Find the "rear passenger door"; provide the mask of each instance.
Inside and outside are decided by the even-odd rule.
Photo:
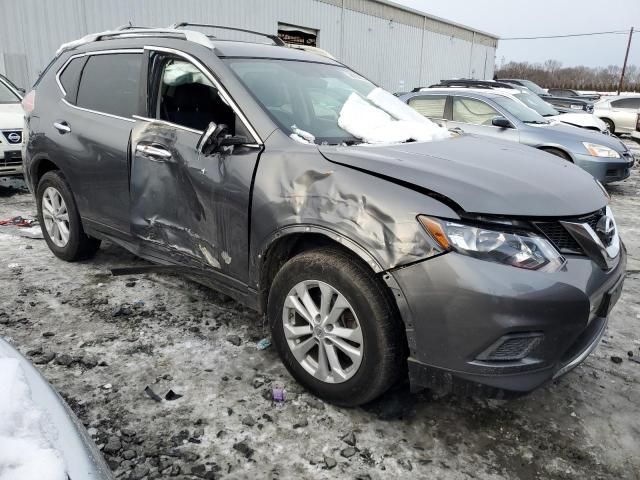
[[[446,126],[447,120],[451,116],[447,114],[447,95],[420,95],[409,98],[408,105],[427,118],[443,126]]]
[[[640,111],[640,97],[635,97],[631,98],[624,98],[611,101],[612,112],[615,112],[613,119],[616,126],[616,132],[621,133],[628,133],[635,130],[637,115]]]
[[[132,233],[144,242],[145,246],[169,257],[172,263],[184,264],[212,276],[229,288],[245,289],[248,278],[248,248],[249,205],[253,175],[262,148],[249,128],[240,118],[228,94],[220,90],[221,86],[204,66],[187,54],[176,51],[167,52],[148,46],[148,99],[145,116],[138,116],[132,136],[131,203],[130,223]],[[232,147],[225,151],[206,155],[199,153],[196,146],[211,123],[228,125],[229,135],[241,135],[248,139],[247,144]]]
[[[128,149],[131,131],[135,121],[133,115],[139,113],[143,56],[143,50],[126,49],[87,53],[72,57],[58,75],[58,83],[64,94],[61,107],[53,123],[53,139],[60,148],[54,150],[64,153],[76,202],[83,218],[94,223],[94,227],[111,229],[126,235],[129,231],[129,164]]]
[[[498,117],[503,117],[504,115],[491,105],[484,101],[474,98],[462,96],[452,96],[452,111],[451,113],[452,119],[449,123],[449,128],[459,128],[466,133],[469,133],[488,136],[511,141],[519,141],[519,134],[516,128],[503,128],[492,125],[493,118]]]

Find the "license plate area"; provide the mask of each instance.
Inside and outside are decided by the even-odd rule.
[[[623,274],[616,283],[603,297],[600,307],[599,307],[597,315],[601,317],[607,317],[619,299],[623,290],[624,278]]]

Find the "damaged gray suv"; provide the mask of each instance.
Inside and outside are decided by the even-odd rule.
[[[589,174],[569,163],[526,146],[473,136],[450,134],[358,74],[330,58],[287,47],[278,38],[266,35],[268,43],[223,40],[183,24],[167,29],[125,29],[92,35],[62,47],[25,100],[27,133],[24,155],[24,173],[36,199],[45,238],[54,255],[69,262],[92,256],[105,238],[158,265],[158,271],[181,272],[268,316],[275,346],[290,373],[311,392],[335,404],[351,406],[371,401],[408,373],[412,388],[435,387],[472,394],[525,393],[577,366],[597,346],[622,287],[626,256],[604,189]]]

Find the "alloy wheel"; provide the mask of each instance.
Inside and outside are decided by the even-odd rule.
[[[363,358],[363,336],[361,326],[353,309],[344,296],[332,286],[324,282],[312,280],[297,283],[290,291],[285,300],[282,317],[285,337],[289,348],[298,362],[307,372],[320,381],[328,383],[342,383],[354,376],[360,366]]]
[[[68,209],[62,196],[56,188],[52,187],[47,187],[44,192],[42,198],[42,212],[45,228],[51,241],[58,247],[62,248],[66,246],[69,240],[70,230]]]

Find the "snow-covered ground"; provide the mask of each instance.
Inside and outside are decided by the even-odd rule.
[[[437,397],[427,392],[412,396],[403,385],[369,406],[352,410],[332,407],[304,392],[285,371],[272,347],[259,351],[256,343],[269,334],[259,315],[210,290],[174,275],[110,276],[110,268],[144,263],[120,248],[106,244],[92,261],[69,264],[52,257],[43,240],[22,238],[11,228],[0,227],[0,333],[14,342],[62,394],[86,426],[119,478],[278,478],[571,479],[640,479],[640,363],[635,362],[640,356],[640,175],[637,166],[631,178],[609,188],[616,218],[629,252],[629,271],[621,301],[614,310],[605,339],[583,365],[556,382],[525,397],[510,401]],[[31,196],[0,185],[0,219],[35,214]],[[288,395],[283,405],[277,405],[270,399],[273,385],[284,386]],[[183,396],[174,400],[164,399],[169,390]],[[161,399],[157,402],[144,392],[147,386]]]

